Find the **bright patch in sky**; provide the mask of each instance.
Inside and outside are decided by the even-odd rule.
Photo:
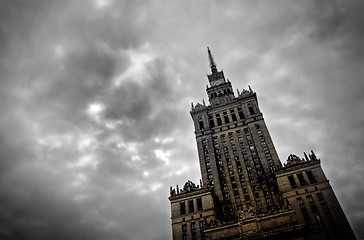
[[[150,75],[145,74],[148,72],[146,68],[146,65],[154,59],[155,59],[155,56],[147,50],[149,49],[142,48],[141,50],[129,50],[125,52],[129,55],[129,56],[131,60],[131,65],[127,71],[116,77],[114,81],[116,86],[118,86],[124,81],[130,79],[134,79],[132,80],[141,83],[145,82],[145,80],[148,80],[148,76]]]
[[[107,7],[111,4],[111,0],[96,0],[95,3],[97,8],[102,9]]]
[[[53,53],[54,57],[57,58],[63,58],[65,54],[65,51],[63,47],[59,45],[58,45],[54,48]]]
[[[167,165],[169,165],[169,159],[170,153],[169,151],[165,151],[161,149],[156,149],[154,152],[157,158],[161,160]]]

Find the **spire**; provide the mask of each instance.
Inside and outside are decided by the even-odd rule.
[[[208,51],[208,55],[211,69],[212,73],[218,72],[217,71],[217,69],[216,64],[214,60],[210,50],[209,47],[207,47]]]

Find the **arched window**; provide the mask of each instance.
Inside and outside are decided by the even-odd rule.
[[[251,115],[255,115],[255,112],[251,104],[248,104],[248,108]]]
[[[202,119],[200,116],[199,121],[199,126],[200,130],[204,129],[204,124]]]

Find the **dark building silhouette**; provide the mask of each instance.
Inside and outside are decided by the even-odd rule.
[[[271,138],[264,119],[259,107],[256,93],[250,88],[234,94],[230,81],[226,79],[223,72],[218,70],[210,50],[208,49],[211,73],[208,77],[209,85],[206,89],[209,100],[209,104],[202,103],[192,104],[191,114],[194,124],[202,180],[198,186],[189,180],[181,189],[171,187],[170,192],[171,212],[173,239],[177,240],[196,239],[356,239],[340,205],[321,167],[320,162],[312,150],[309,156],[304,152],[304,158],[300,158],[295,155],[290,155],[286,164],[282,165]]]

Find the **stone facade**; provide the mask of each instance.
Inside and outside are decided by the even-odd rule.
[[[282,165],[275,148],[259,106],[256,93],[250,88],[234,94],[230,81],[225,78],[223,71],[218,71],[210,50],[208,49],[211,71],[208,77],[210,85],[206,89],[209,99],[209,104],[203,103],[192,104],[191,113],[194,124],[202,180],[199,187],[189,181],[185,185],[182,190],[171,188],[170,202],[171,200],[173,239],[322,239],[355,239],[353,232],[321,168],[320,163],[313,152],[308,157],[305,153],[305,160],[290,154],[286,164]]]

